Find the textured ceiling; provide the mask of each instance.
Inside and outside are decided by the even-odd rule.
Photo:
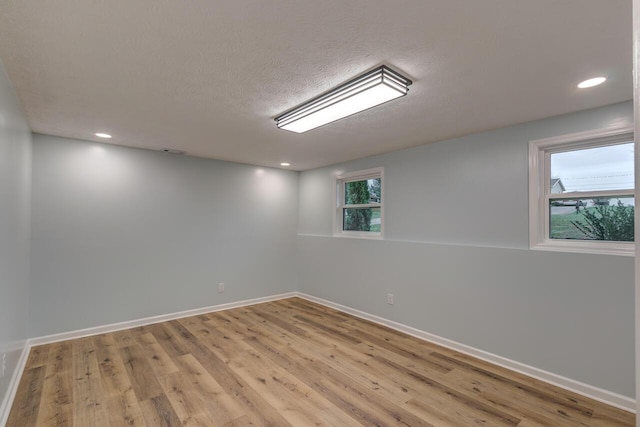
[[[191,155],[276,167],[288,160],[297,171],[503,126],[632,99],[631,0],[321,0],[237,0],[135,0],[0,0],[0,55],[34,132],[98,141],[93,132],[113,133],[111,143],[151,149],[171,148],[184,150]],[[379,64],[390,65],[414,81],[407,96],[360,114],[300,135],[277,129],[273,120],[278,114]],[[607,84],[581,92],[575,86],[580,80],[598,75],[609,76]]]

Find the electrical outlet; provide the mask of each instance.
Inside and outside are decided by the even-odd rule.
[[[2,362],[1,377],[4,377],[6,372],[6,353],[2,355]]]
[[[387,302],[389,305],[393,305],[394,303],[394,295],[390,293],[387,296]]]
[[[225,284],[223,283],[219,283],[218,286],[218,291],[219,293],[223,293],[225,290]]]

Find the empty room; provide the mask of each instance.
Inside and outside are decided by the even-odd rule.
[[[637,280],[635,276],[635,154],[634,86],[640,7],[630,0],[326,0],[60,1],[0,0],[0,426],[547,426],[636,426]]]

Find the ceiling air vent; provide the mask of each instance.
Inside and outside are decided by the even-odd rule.
[[[165,153],[178,155],[182,155],[186,154],[186,152],[182,150],[172,149],[167,148],[160,150]]]

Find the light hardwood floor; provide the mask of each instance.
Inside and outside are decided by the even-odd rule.
[[[425,426],[505,425],[520,426],[634,426],[634,415],[479,360],[298,298],[186,318],[112,333],[36,347],[31,351],[8,422],[10,427],[41,426],[244,426],[248,425],[295,426],[322,425],[331,426],[382,425]]]

